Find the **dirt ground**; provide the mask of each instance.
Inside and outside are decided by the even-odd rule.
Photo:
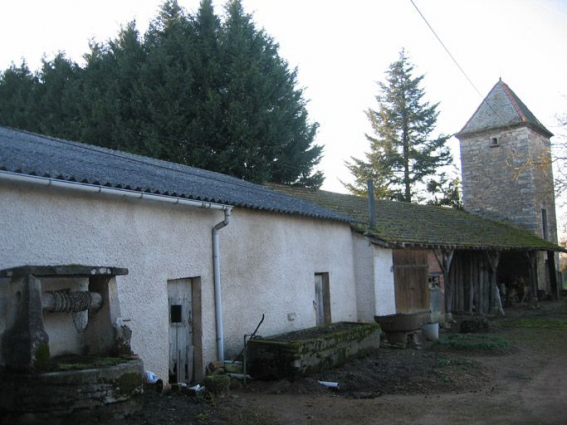
[[[342,424],[567,424],[567,302],[543,302],[537,310],[524,306],[508,309],[505,319],[491,320],[489,335],[501,337],[512,343],[510,348],[492,351],[478,350],[455,350],[428,343],[420,349],[410,348],[405,350],[383,347],[364,358],[353,360],[343,367],[293,382],[251,382],[246,386],[233,389],[228,397],[217,399],[195,398],[180,394],[159,395],[149,390],[144,396],[145,405],[142,411],[120,421],[115,424],[257,424]],[[339,390],[330,390],[319,384],[318,380],[339,382]]]

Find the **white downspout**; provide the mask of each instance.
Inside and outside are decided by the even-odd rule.
[[[230,221],[230,209],[226,209],[224,212],[224,220],[215,225],[212,230],[213,244],[213,267],[215,298],[216,335],[217,337],[217,353],[218,361],[224,362],[224,342],[222,306],[220,271],[220,259],[219,238],[218,231],[228,225]]]

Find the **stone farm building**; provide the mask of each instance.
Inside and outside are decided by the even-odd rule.
[[[200,380],[209,361],[234,357],[242,348],[244,334],[252,333],[263,314],[266,318],[258,333],[267,336],[334,322],[373,322],[374,317],[433,310],[433,320],[443,320],[442,313],[457,311],[488,313],[499,306],[500,295],[497,286],[521,268],[533,297],[544,285],[538,279],[538,252],[556,252],[562,248],[528,230],[466,212],[436,207],[381,201],[376,202],[376,226],[369,227],[367,200],[353,196],[272,185],[265,187],[217,173],[107,149],[0,127],[0,367],[7,361],[8,344],[14,336],[11,312],[21,300],[7,277],[23,266],[65,266],[57,270],[112,274],[121,308],[113,314],[132,331],[131,348],[143,359],[145,367],[164,380],[176,376],[181,381]],[[48,338],[50,355],[84,352],[88,319],[77,320],[76,315],[45,312],[41,324]],[[46,274],[37,293],[70,290],[66,281],[50,276],[49,267],[26,268]],[[91,282],[84,278],[78,285],[84,290]],[[430,273],[432,264],[440,273]],[[502,149],[507,140],[501,135]]]

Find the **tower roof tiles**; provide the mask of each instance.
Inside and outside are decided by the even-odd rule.
[[[460,132],[455,135],[460,138],[468,135],[488,130],[511,127],[526,126],[548,137],[554,136],[535,116],[512,90],[500,79],[492,89]]]

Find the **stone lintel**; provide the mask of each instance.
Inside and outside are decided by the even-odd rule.
[[[27,265],[6,269],[0,270],[0,278],[16,278],[28,275],[33,275],[39,278],[48,277],[74,277],[111,276],[128,275],[128,268],[97,266],[90,266],[74,264],[72,265],[40,266]]]

